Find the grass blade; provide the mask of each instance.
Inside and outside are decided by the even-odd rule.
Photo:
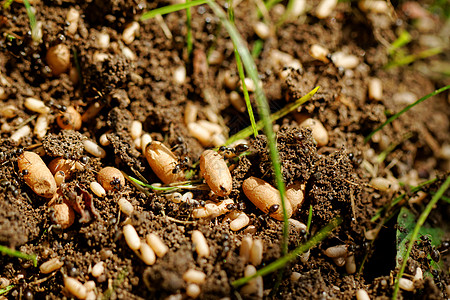
[[[278,111],[270,115],[270,122],[272,123],[277,120],[283,117],[305,103],[306,102],[311,99],[314,94],[319,90],[320,86],[318,86],[311,91],[306,95],[302,97],[294,102],[285,106],[285,107]],[[232,136],[226,141],[225,145],[228,145],[240,139],[244,139],[248,137],[252,134],[252,127],[250,126],[245,128]],[[261,120],[256,123],[256,129],[259,130],[263,129],[264,125]]]
[[[5,246],[0,245],[0,252],[6,254],[10,256],[16,257],[32,261],[35,268],[37,265],[37,258],[35,254],[29,255],[16,250],[14,250]]]
[[[186,38],[187,40],[187,47],[188,59],[190,59],[193,47],[193,40],[191,24],[192,17],[190,7],[186,8],[186,16],[187,34]],[[190,0],[186,0],[186,4],[190,3],[191,2]]]
[[[409,43],[412,39],[412,38],[408,31],[404,30],[400,33],[400,34],[398,38],[393,42],[388,50],[389,54],[392,55],[400,48]]]
[[[265,96],[255,63],[248,49],[245,45],[235,26],[228,20],[225,13],[217,4],[212,1],[208,1],[208,4],[226,29],[237,49],[248,74],[255,84],[256,101],[260,118],[263,124],[265,135],[266,133],[270,154],[275,175],[276,184],[280,193],[283,215],[284,224],[283,228],[282,253],[286,254],[287,252],[289,228],[288,219],[286,211],[285,187],[281,170],[281,166],[276,143],[275,136],[270,118],[270,111],[267,100]]]
[[[258,130],[256,129],[256,125],[252,107],[249,96],[248,90],[245,81],[245,75],[244,70],[241,59],[239,55],[237,47],[235,43],[233,42],[235,58],[236,59],[236,63],[239,75],[242,86],[244,97],[248,113],[251,123],[251,127],[252,127],[255,138],[258,134]],[[228,8],[230,22],[234,25],[234,14],[233,9],[232,0],[229,0],[228,2],[229,6],[229,10]]]
[[[400,66],[406,65],[411,63],[417,60],[422,59],[439,54],[443,52],[443,48],[430,48],[415,54],[408,55],[400,58],[387,64],[385,67],[387,69]]]
[[[448,189],[450,185],[450,176],[448,176],[445,181],[441,186],[428,204],[425,209],[420,216],[412,233],[406,253],[401,267],[396,279],[392,299],[396,300],[399,288],[399,280],[402,276],[406,267],[407,261],[410,255],[412,248],[413,247],[420,229],[423,225],[434,206],[444,193]]]
[[[263,268],[257,271],[254,275],[247,277],[241,278],[232,282],[233,287],[238,287],[245,284],[252,279],[258,276],[264,276],[281,268],[285,266],[288,262],[298,258],[298,256],[304,253],[316,245],[324,239],[338,226],[342,223],[342,218],[339,216],[335,218],[318,232],[310,239],[306,243],[299,246],[291,252],[287,254]]]
[[[6,293],[11,290],[14,286],[15,285],[10,284],[12,285],[7,286],[4,288],[0,289],[0,296]]]
[[[311,206],[310,204],[309,210],[307,222],[307,227],[306,231],[309,232],[312,220],[313,208],[312,204]]]
[[[162,15],[178,11],[192,7],[204,4],[208,2],[208,0],[193,0],[193,1],[182,3],[166,6],[149,11],[144,13],[140,18],[141,21],[144,21],[153,18],[157,15]]]
[[[5,10],[9,8],[9,7],[12,3],[14,0],[6,0],[3,4],[3,9],[5,9]]]
[[[35,15],[31,8],[31,6],[28,0],[23,0],[24,5],[26,9],[27,14],[29,18],[31,31],[33,40],[36,42],[39,42],[39,39],[37,31],[36,33],[37,27]]]
[[[259,39],[254,42],[251,54],[254,59],[258,58],[263,49],[264,43],[264,41],[260,39]]]
[[[374,222],[381,217],[383,211],[386,211],[398,204],[401,200],[403,200],[407,194],[403,193],[395,198],[389,203],[379,209],[375,215],[371,218],[371,222]],[[411,194],[413,194],[419,191],[425,186],[437,181],[437,178],[433,178],[433,179],[423,182],[416,186],[411,188],[410,193]]]
[[[404,109],[392,116],[385,122],[369,134],[365,139],[365,143],[367,143],[373,135],[384,127],[389,124],[411,108],[424,101],[431,97],[441,93],[449,89],[450,85],[441,88],[423,97],[411,104],[405,107]]]

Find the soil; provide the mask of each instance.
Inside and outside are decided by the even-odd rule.
[[[248,114],[237,110],[229,101],[230,89],[224,83],[225,72],[238,76],[232,44],[225,29],[207,5],[192,8],[193,53],[188,55],[186,44],[186,14],[183,10],[139,23],[141,27],[133,42],[127,45],[121,39],[125,27],[147,10],[169,5],[172,1],[33,1],[37,20],[42,23],[42,40],[38,43],[33,41],[24,4],[14,2],[0,13],[0,65],[1,111],[7,104],[18,108],[14,116],[0,115],[0,181],[0,244],[37,257],[38,266],[56,256],[64,263],[60,271],[44,274],[28,260],[0,255],[0,276],[15,286],[0,298],[51,299],[73,297],[64,286],[63,276],[75,277],[83,283],[94,279],[96,297],[118,299],[185,299],[187,286],[182,276],[190,267],[204,272],[207,280],[201,286],[200,299],[227,299],[258,298],[262,295],[243,295],[230,284],[243,276],[247,262],[239,255],[242,238],[248,235],[263,241],[264,249],[261,268],[281,257],[282,224],[254,206],[242,191],[243,180],[253,175],[275,185],[266,136],[248,137],[249,150],[239,157],[229,159],[234,188],[229,196],[237,205],[230,210],[244,211],[249,217],[252,228],[232,231],[226,216],[205,220],[192,218],[192,210],[210,200],[224,200],[199,183],[198,160],[205,147],[191,135],[184,121],[185,105],[190,101],[200,107],[197,118],[219,124],[227,137],[250,125]],[[413,2],[393,1],[388,13],[366,13],[354,2],[340,2],[327,19],[318,19],[313,12],[319,1],[308,1],[305,15],[283,23],[263,43],[262,50],[255,60],[271,110],[275,112],[320,85],[319,91],[306,104],[274,123],[285,185],[305,184],[305,201],[291,218],[306,224],[311,206],[313,219],[308,233],[290,227],[289,250],[293,250],[339,215],[344,222],[311,251],[308,259],[294,259],[285,268],[279,288],[275,290],[277,272],[264,276],[263,298],[288,299],[354,299],[357,289],[365,289],[372,299],[387,299],[392,296],[396,267],[396,216],[384,225],[374,243],[367,239],[367,232],[378,226],[371,218],[395,197],[406,192],[406,200],[414,197],[409,187],[437,177],[439,181],[425,187],[426,197],[419,203],[402,202],[418,215],[450,171],[450,93],[444,92],[416,106],[379,132],[366,144],[363,138],[391,115],[422,96],[450,83],[450,79],[432,67],[448,62],[449,22],[434,12],[431,1]],[[180,162],[187,161],[182,167],[194,175],[193,204],[171,202],[171,194],[138,187],[130,181],[100,198],[91,192],[90,185],[102,167],[113,166],[130,176],[154,183],[160,182],[131,136],[130,127],[134,120],[141,122],[144,131],[171,148]],[[408,299],[440,299],[448,297],[450,282],[449,219],[450,205],[441,200],[429,217],[430,223],[444,231],[444,236],[437,248],[416,243],[406,269],[406,276],[414,276],[418,266],[428,275],[417,284],[414,292],[400,291],[400,297]],[[46,163],[59,156],[77,162],[89,157],[84,169],[76,171],[60,188],[61,196],[51,201],[37,196],[26,183],[17,166],[20,149],[38,152]],[[149,267],[129,248],[122,234],[124,222],[132,224],[141,238],[155,232],[169,248],[168,253]],[[394,68],[384,67],[393,60],[387,48],[406,29],[413,40],[401,49],[415,54],[437,44],[444,49],[440,54]],[[37,114],[23,106],[27,97],[41,99],[51,108],[46,136],[41,141],[33,131],[16,143],[11,138],[12,132],[25,125],[35,128]],[[235,9],[236,26],[251,50],[260,40],[252,28],[259,18],[253,1],[241,1]],[[332,52],[341,51],[355,55],[361,61],[356,68],[347,70],[314,59],[308,52],[312,44],[321,44]],[[63,106],[74,106],[82,116],[93,105],[98,105],[100,111],[92,117],[84,117],[80,131],[62,130],[54,120]],[[47,48],[60,43],[67,45],[71,51],[71,70],[55,77],[46,62]],[[326,248],[344,244],[354,254],[357,267],[367,260],[361,272],[349,272],[324,254]],[[63,230],[55,222],[55,212],[50,204],[66,202],[76,210],[75,224]],[[328,145],[318,148],[310,130],[298,125],[307,117],[312,117],[324,124],[329,136]],[[272,49],[282,51],[301,62],[302,68],[288,71],[286,79],[278,75],[283,68],[274,64]],[[105,158],[98,158],[85,151],[83,141],[89,139],[97,142],[104,133],[108,141]],[[192,247],[191,232],[199,229],[206,238],[211,254],[200,258]],[[373,76],[382,80],[384,97],[378,101],[368,98],[368,82]],[[72,7],[81,13],[76,31],[71,33],[65,17]],[[386,191],[377,190],[368,182],[375,177],[388,178],[393,185]],[[286,0],[268,12],[267,21],[275,27]],[[134,211],[128,219],[116,204],[121,197],[133,204]],[[104,262],[105,272],[95,279],[90,268],[100,261]],[[428,254],[434,249],[440,251],[441,266],[432,265]],[[100,32],[110,36],[110,45],[103,49],[96,38]],[[183,82],[176,81],[173,74],[182,66],[187,74]],[[134,60],[123,53],[125,46],[135,55]],[[293,272],[300,272],[299,280],[290,279]],[[250,95],[255,110],[255,94]],[[213,54],[221,57],[212,62]],[[377,159],[385,152],[384,160]]]

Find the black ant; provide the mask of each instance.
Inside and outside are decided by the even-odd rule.
[[[18,197],[19,195],[19,190],[8,180],[4,179],[0,181],[0,187],[2,190],[6,190],[9,189],[14,197]]]
[[[224,157],[229,158],[233,158],[244,152],[248,151],[249,149],[248,145],[244,144],[239,144],[234,147],[235,148],[230,147],[222,146],[219,148],[218,153],[223,155]]]
[[[119,178],[113,177],[113,179],[110,183],[110,185],[114,187],[115,190],[119,190],[121,189],[121,185],[120,180]]]
[[[429,254],[431,258],[434,262],[439,262],[440,258],[440,252],[436,247],[432,245],[430,238],[426,235],[422,235],[420,238],[421,242],[421,244],[426,252],[429,253]]]
[[[183,157],[185,158],[179,159],[178,164],[177,163],[172,171],[173,174],[175,174],[183,170],[185,170],[189,168],[189,158],[187,157]]]
[[[14,158],[16,158],[22,154],[23,154],[24,150],[23,148],[17,148],[19,149],[14,149],[9,151],[1,152],[0,153],[0,163],[2,164]]]
[[[186,143],[183,138],[184,137],[179,136],[176,138],[176,142],[175,146],[173,146],[171,150],[174,151],[180,150],[181,155],[185,155],[187,152],[187,147]]]
[[[246,206],[244,202],[239,202],[237,203],[232,203],[227,205],[227,209],[231,211],[232,210],[238,210],[242,211],[245,210]]]
[[[280,205],[276,204],[274,204],[269,208],[268,213],[269,215],[274,213],[279,209]]]
[[[61,112],[65,112],[67,111],[67,107],[64,105],[55,104],[53,101],[54,100],[50,100],[47,104],[49,106],[55,108]]]

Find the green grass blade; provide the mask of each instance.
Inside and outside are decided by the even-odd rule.
[[[384,127],[389,124],[396,119],[413,107],[431,97],[441,93],[449,89],[450,85],[441,88],[423,97],[411,104],[407,106],[399,112],[392,116],[385,122],[369,134],[365,139],[365,143],[366,143],[370,140],[373,135]]]
[[[234,51],[235,53],[235,57],[239,75],[241,82],[245,101],[249,117],[251,122],[251,126],[253,130],[253,133],[255,137],[258,135],[258,131],[256,127],[256,124],[250,99],[247,87],[245,82],[245,78],[244,69],[238,52],[236,48]]]
[[[388,63],[385,67],[387,69],[400,66],[406,65],[411,63],[417,60],[422,59],[442,53],[443,49],[441,48],[431,48],[420,52],[416,54],[413,54],[401,57],[400,58]]]
[[[193,40],[191,24],[192,17],[191,12],[191,7],[187,7],[189,8],[186,8],[186,16],[187,34],[187,38],[186,36],[187,42],[187,47],[188,59],[189,57],[190,59],[193,48]],[[186,4],[191,2],[190,0],[186,0]]]
[[[271,123],[283,117],[305,103],[306,102],[311,99],[314,94],[319,90],[320,86],[318,86],[311,91],[306,95],[302,97],[294,102],[287,105],[280,110],[270,115],[270,121]],[[228,145],[240,139],[244,139],[248,137],[252,134],[253,130],[251,126],[249,126],[230,137],[226,142],[225,145]],[[264,125],[262,121],[258,121],[256,124],[256,129],[259,130],[263,129]]]
[[[245,76],[244,69],[242,63],[236,44],[233,42],[235,58],[238,71],[241,83],[245,101],[247,109],[248,114],[251,122],[251,126],[253,130],[253,133],[255,137],[258,135],[258,131],[256,128],[256,124],[250,99],[247,87],[245,81]],[[234,16],[232,0],[227,1],[229,5],[228,13],[230,21],[234,26]]]
[[[381,217],[382,212],[388,210],[398,204],[406,195],[406,193],[403,193],[395,198],[389,203],[379,209],[375,215],[371,218],[371,222],[374,222]],[[423,182],[416,186],[411,188],[411,189],[410,193],[413,194],[419,191],[425,186],[437,181],[437,178],[434,178]]]
[[[0,296],[6,293],[11,290],[11,289],[15,286],[11,284],[11,285],[4,287],[6,288],[0,289]]]
[[[3,4],[3,9],[5,9],[5,10],[9,8],[9,7],[12,3],[14,0],[6,0]]]
[[[311,206],[310,204],[309,210],[307,223],[307,227],[306,231],[309,232],[312,220],[313,208],[312,204]]]
[[[260,118],[264,125],[264,131],[267,137],[268,145],[274,171],[276,183],[278,189],[280,193],[283,215],[283,226],[282,253],[287,254],[289,228],[288,219],[286,211],[285,186],[281,170],[281,166],[276,143],[275,136],[270,118],[270,111],[267,99],[262,88],[262,83],[259,77],[255,63],[248,49],[242,39],[236,28],[227,18],[225,13],[217,4],[212,1],[208,1],[208,4],[226,29],[237,49],[244,65],[247,73],[254,83],[255,87],[256,101]]]
[[[5,246],[0,245],[0,252],[6,254],[10,256],[16,257],[32,261],[35,268],[37,265],[37,258],[35,254],[29,255],[16,250],[11,249]]]
[[[412,137],[414,135],[410,132],[409,132],[403,136],[402,137],[400,141],[395,141],[388,146],[387,149],[386,149],[378,155],[376,159],[378,163],[382,163],[391,152],[401,144]]]
[[[388,51],[390,55],[393,55],[395,51],[407,44],[412,40],[411,36],[408,31],[404,30],[400,33],[400,34],[398,38],[392,43]]]
[[[26,8],[27,14],[29,18],[31,31],[32,33],[32,37],[34,41],[39,42],[37,39],[37,34],[36,30],[37,30],[36,24],[36,20],[35,15],[32,10],[31,7],[31,6],[28,0],[23,0],[25,8]]]
[[[395,281],[394,291],[393,294],[392,299],[396,300],[399,288],[399,280],[402,276],[406,267],[407,261],[410,255],[412,248],[413,247],[420,229],[425,222],[433,207],[449,187],[450,185],[450,176],[448,176],[445,181],[441,186],[428,204],[425,209],[420,216],[412,233],[409,242],[408,248],[404,257],[402,265]]]
[[[193,0],[193,1],[182,3],[166,6],[149,11],[144,13],[140,18],[141,21],[144,21],[153,18],[157,15],[162,15],[182,10],[192,7],[204,4],[208,2],[208,0]]]
[[[264,41],[260,39],[259,39],[254,42],[251,54],[253,58],[254,59],[258,58],[263,49],[264,43]]]
[[[298,258],[298,256],[304,253],[316,245],[324,239],[338,226],[342,223],[342,218],[339,216],[335,218],[318,232],[310,239],[306,243],[299,246],[291,252],[287,254],[263,268],[257,271],[254,275],[247,277],[241,278],[232,282],[232,286],[236,288],[245,284],[252,279],[258,276],[264,276],[279,269],[284,267],[288,262]]]

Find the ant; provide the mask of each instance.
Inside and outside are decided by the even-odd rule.
[[[244,144],[239,144],[234,147],[235,148],[230,147],[222,146],[219,148],[218,153],[223,155],[227,158],[233,158],[244,152],[248,151],[249,149],[248,145]]]
[[[183,170],[187,170],[189,167],[189,159],[186,155],[184,158],[180,159],[179,158],[178,165],[177,163],[172,171],[173,174],[175,174]]]
[[[440,252],[436,247],[432,245],[430,238],[426,235],[422,235],[420,238],[421,242],[421,244],[424,248],[425,251],[430,254],[431,259],[435,262],[439,262],[440,258]]]
[[[55,104],[53,101],[54,100],[50,100],[47,104],[48,106],[53,107],[60,111],[61,112],[65,112],[67,111],[67,107],[64,105]]]
[[[238,210],[242,211],[245,210],[246,206],[247,205],[243,202],[237,202],[239,203],[234,203],[228,204],[226,208],[231,211],[232,210]]]
[[[19,190],[8,180],[4,179],[0,181],[0,187],[3,191],[9,189],[14,197],[18,197],[19,195]]]
[[[113,177],[113,179],[110,183],[110,185],[114,187],[115,190],[119,190],[121,189],[121,185],[120,180],[119,178]]]
[[[0,153],[0,161],[2,165],[5,163],[7,162],[5,161],[11,160],[14,158],[16,158],[22,154],[23,154],[24,150],[23,148],[17,148],[19,149],[14,149],[9,151],[1,152]]]
[[[178,136],[175,141],[176,141],[175,147],[174,145],[171,150],[174,151],[180,150],[181,155],[185,155],[187,152],[187,145],[183,138],[184,137]]]

